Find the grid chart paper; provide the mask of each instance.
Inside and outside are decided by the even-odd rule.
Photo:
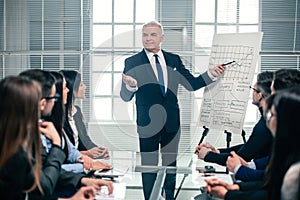
[[[214,37],[212,49],[208,67],[210,68],[223,63],[231,63],[226,66],[225,73],[216,81],[205,88],[199,118],[199,124],[208,127],[208,128],[222,131],[226,130],[232,133],[240,134],[243,126],[246,111],[250,92],[249,86],[252,85],[259,52],[261,44],[262,32],[256,33],[223,34],[216,34]]]

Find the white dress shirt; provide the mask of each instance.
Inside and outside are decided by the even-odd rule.
[[[72,130],[74,134],[73,136],[74,138],[75,144],[73,145],[77,148],[78,148],[79,142],[79,140],[78,131],[75,123],[74,116],[76,114],[77,110],[75,106],[72,106],[72,111],[71,115],[69,112],[68,119],[69,123]]]
[[[164,82],[165,92],[167,91],[168,83],[168,81],[167,66],[162,52],[161,50],[155,54],[159,55],[158,56],[158,59],[160,63],[162,69]],[[149,60],[153,70],[156,76],[156,77],[158,81],[158,75],[156,65],[154,54],[155,53],[150,52],[146,50],[145,51],[147,56]]]

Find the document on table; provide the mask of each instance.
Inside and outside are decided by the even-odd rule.
[[[205,179],[210,179],[215,178],[221,181],[225,182],[229,184],[232,184],[233,182],[232,178],[230,174],[209,173],[196,173],[198,174],[193,174],[193,180],[194,184],[199,185],[199,187],[203,187],[207,185],[206,184]]]
[[[106,186],[101,187],[101,190],[97,192],[96,196],[95,197],[96,200],[124,200],[125,198],[126,188],[126,184],[124,183],[113,183],[114,190],[112,194],[110,195],[108,195],[108,190]]]

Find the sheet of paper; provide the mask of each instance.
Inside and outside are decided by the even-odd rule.
[[[207,86],[204,91],[199,120],[199,125],[203,125],[209,128],[223,131],[226,130],[232,133],[240,134],[244,123],[244,120],[249,98],[250,90],[249,86],[252,85],[254,74],[261,45],[262,35],[261,31],[256,33],[247,33],[225,34],[216,34],[214,37],[209,65],[209,69],[219,64],[232,63],[225,66],[226,67],[225,73],[215,82]]]
[[[192,179],[193,183],[198,186],[201,187],[207,186],[206,185],[205,179],[210,179],[215,178],[221,181],[225,182],[229,184],[232,184],[233,182],[232,178],[230,174],[221,174],[205,173],[207,174],[201,173],[196,173],[198,174],[193,174]]]

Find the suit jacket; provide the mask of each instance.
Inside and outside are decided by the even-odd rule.
[[[42,187],[45,194],[46,195],[51,195],[56,192],[54,191],[57,189],[61,189],[63,188],[68,189],[72,189],[77,188],[81,185],[80,180],[85,176],[82,174],[78,174],[70,172],[64,171],[66,170],[61,169],[62,164],[64,161],[66,156],[62,149],[55,145],[53,145],[48,154],[43,146],[42,153],[42,165],[43,163],[42,173],[40,178],[40,182]],[[37,191],[32,192],[36,194]]]
[[[79,141],[78,150],[81,151],[89,150],[90,149],[97,146],[91,139],[88,134],[87,132],[87,128],[86,127],[83,119],[83,115],[81,110],[79,106],[75,106],[77,110],[77,111],[73,117],[78,133]],[[75,145],[74,134],[74,133],[68,121],[66,120],[65,119],[64,129],[66,134],[70,140],[73,145]]]
[[[257,169],[253,169],[242,165],[238,170],[235,175],[235,179],[243,181],[256,181],[263,180],[263,179],[265,175],[265,170],[269,162],[269,156],[257,159],[254,160],[254,161],[256,168]]]
[[[252,133],[247,142],[243,145],[242,145],[238,151],[236,151],[238,155],[242,157],[247,162],[251,160],[252,159],[259,158],[270,155],[272,144],[273,139],[272,135],[270,131],[266,126],[266,122],[262,114],[262,108],[260,108],[261,117],[257,123],[254,127],[252,131]],[[203,161],[216,163],[224,166],[226,165],[227,157],[231,154],[227,153],[222,153],[218,154],[213,152],[209,152],[205,157]]]
[[[0,171],[0,193],[1,199],[8,199],[12,200],[25,199],[25,195],[23,191],[30,188],[34,182],[34,178],[29,162],[27,152],[20,148],[19,151],[14,154],[3,167]],[[57,158],[56,159],[50,151],[50,155],[47,162],[43,165],[43,169],[40,175],[40,182],[43,190],[46,196],[41,196],[37,188],[35,191],[29,194],[29,200],[34,199],[44,200],[48,200],[57,199],[56,197],[47,196],[52,194],[58,176],[56,172],[60,170],[61,161]],[[57,148],[53,148],[53,153],[63,153],[61,149]],[[34,159],[32,162],[34,163]]]
[[[225,196],[224,200],[258,200],[267,200],[268,198],[268,194],[267,190],[259,189],[261,190],[248,191],[230,190],[229,190]]]
[[[123,82],[122,83],[120,94],[121,98],[125,101],[130,101],[135,94],[136,101],[137,119],[137,126],[139,134],[147,134],[159,131],[164,125],[167,132],[177,132],[180,125],[180,118],[177,94],[179,84],[183,85],[187,90],[192,91],[196,90],[209,84],[212,82],[207,73],[205,73],[197,77],[195,77],[186,69],[178,55],[171,53],[162,50],[167,67],[168,79],[168,87],[165,96],[163,96],[155,74],[144,50],[130,57],[125,60],[125,67],[123,72],[137,80],[138,90],[135,92],[128,90]]]
[[[241,166],[235,175],[235,179],[247,182],[245,181],[253,181],[262,180],[264,178],[265,174],[265,170],[253,169],[249,168],[245,166]]]
[[[8,159],[4,166],[1,166],[0,173],[0,193],[1,199],[11,199],[15,200],[20,199],[25,199],[24,196],[23,190],[29,189],[30,187],[33,183],[34,179],[33,174],[32,174],[27,154],[24,150],[20,148],[12,157]]]
[[[263,181],[253,181],[249,182],[242,182],[237,184],[240,186],[240,190],[229,190],[226,194],[224,200],[254,200],[252,199],[259,200],[264,200],[268,199],[268,194],[267,190],[263,189],[262,190]]]

